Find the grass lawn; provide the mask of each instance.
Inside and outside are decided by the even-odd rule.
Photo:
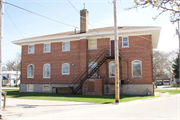
[[[92,95],[94,96],[90,95],[63,95],[57,94],[41,93],[22,93],[18,91],[20,90],[14,89],[4,89],[2,90],[7,92],[7,97],[10,98],[28,99],[44,100],[48,100],[63,101],[72,101],[83,102],[100,103],[105,103],[103,104],[110,103],[114,103],[115,99],[115,96],[113,95],[104,95],[100,96]],[[121,95],[120,102],[124,102],[136,100],[141,99],[152,98],[155,96],[143,96],[127,95]]]
[[[164,92],[162,93],[168,92],[170,94],[180,94],[180,90],[155,90],[155,92]]]

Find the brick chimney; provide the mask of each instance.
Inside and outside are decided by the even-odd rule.
[[[80,33],[84,33],[88,32],[88,15],[89,13],[87,9],[84,9],[80,11],[80,17],[81,15],[80,20]]]

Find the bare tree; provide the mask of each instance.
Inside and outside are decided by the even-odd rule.
[[[172,64],[174,63],[174,59],[175,60],[177,55],[176,52],[173,51],[168,53],[163,52],[155,50],[153,52],[153,77],[154,81],[157,79],[169,78],[169,77],[173,78],[173,71]]]
[[[151,7],[156,8],[159,12],[160,13],[153,18],[155,19],[161,15],[162,14],[166,12],[170,12],[170,21],[174,23],[175,22],[179,20],[180,18],[179,19],[180,15],[180,1],[178,0],[134,0],[135,5],[132,7],[127,9],[131,9],[136,8],[134,9],[140,8],[144,8]]]

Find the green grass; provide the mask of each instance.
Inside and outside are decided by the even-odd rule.
[[[2,90],[7,92],[7,97],[11,98],[28,99],[44,100],[48,100],[63,101],[69,101],[84,102],[99,103],[103,103],[105,104],[110,103],[114,103],[115,99],[115,96],[113,95],[105,95],[99,96],[95,95],[91,96],[93,95],[63,95],[57,94],[41,93],[24,93],[20,92],[16,89],[6,89]],[[120,98],[120,102],[124,102],[136,100],[141,99],[152,98],[155,96],[145,96],[125,95],[121,95]]]
[[[172,85],[172,87],[180,87],[180,85]]]
[[[168,92],[170,94],[180,94],[180,90],[155,90],[155,92],[161,92],[165,93]]]

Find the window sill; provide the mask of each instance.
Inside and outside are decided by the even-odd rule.
[[[47,52],[42,52],[45,53],[51,53],[51,51]]]
[[[26,53],[29,54],[35,54],[33,53]]]
[[[49,77],[47,78],[42,78],[45,79],[52,79]]]
[[[125,47],[125,46],[120,47],[123,48],[129,48],[129,46]]]
[[[33,78],[26,78],[29,79],[35,79]]]
[[[87,49],[90,50],[99,50],[96,48],[90,48],[92,49]]]
[[[134,78],[144,78],[142,76],[140,77],[131,77]]]
[[[71,50],[69,50],[62,50],[62,52],[67,52]]]
[[[109,76],[109,78],[115,78],[115,76]]]
[[[71,75],[69,74],[60,74],[63,75]]]

